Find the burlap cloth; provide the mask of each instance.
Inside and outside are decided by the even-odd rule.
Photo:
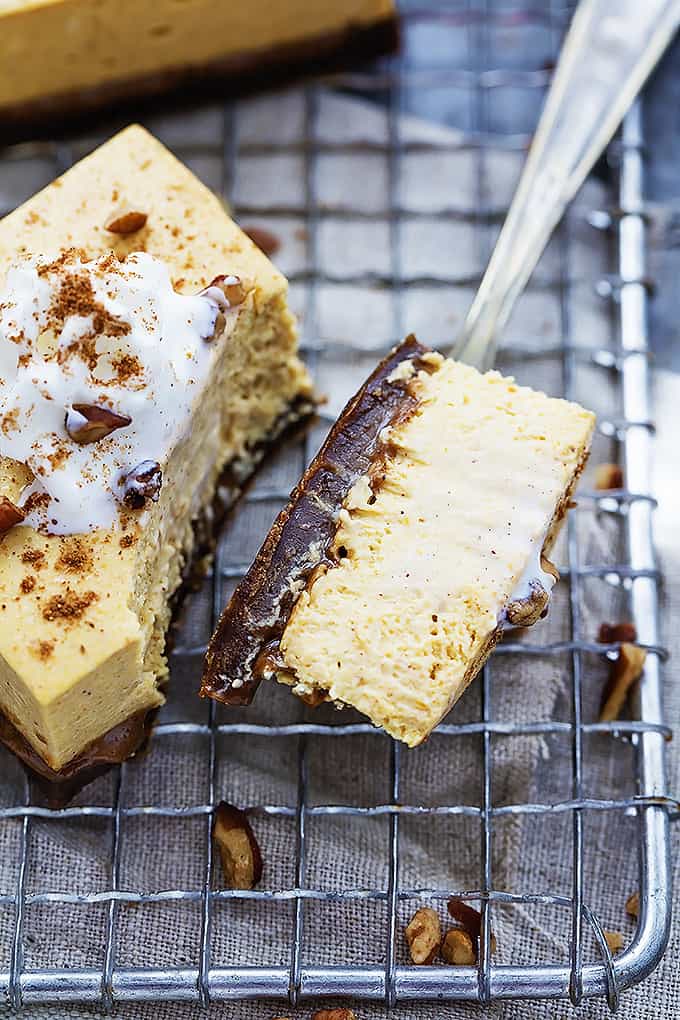
[[[400,158],[393,192],[406,214],[400,229],[400,274],[419,283],[392,289],[380,280],[391,271],[388,164],[381,152],[322,152],[311,178],[312,207],[327,210],[312,241],[324,279],[310,292],[310,223],[301,212],[305,197],[305,152],[266,155],[249,148],[235,162],[231,196],[244,221],[273,229],[282,242],[277,261],[294,279],[291,302],[302,319],[306,341],[331,344],[312,360],[316,379],[334,414],[374,363],[376,354],[408,327],[432,345],[446,345],[457,331],[497,225],[483,227],[469,219],[480,197],[500,213],[508,204],[523,157],[518,151],[488,151],[481,180],[473,150],[409,151]],[[594,282],[615,267],[609,239],[587,225],[587,212],[607,201],[604,186],[590,180],[568,216],[567,261],[561,274],[559,242],[550,245],[506,332],[500,367],[553,393],[562,393],[562,362],[548,351],[567,334],[573,344],[610,346],[616,335],[607,304],[595,295]],[[571,893],[571,817],[566,813],[552,816],[502,816],[494,825],[492,871],[497,890]],[[120,887],[127,890],[201,889],[205,820],[134,817],[123,822]],[[32,822],[26,891],[103,891],[110,887],[110,823],[103,819]],[[310,817],[307,887],[326,890],[386,887],[388,859],[387,817]],[[479,820],[464,816],[404,817],[401,823],[401,887],[461,890],[480,886]],[[310,804],[381,804],[389,800],[388,740],[375,735],[309,740]],[[295,805],[297,781],[297,737],[228,737],[218,741],[217,796],[245,805]],[[586,819],[586,900],[607,928],[633,935],[623,902],[636,885],[635,822],[618,813],[589,813]],[[116,934],[116,966],[196,965],[199,945],[200,903],[169,902],[159,905],[120,905]],[[556,802],[572,797],[569,740],[519,736],[493,738],[493,803]],[[306,905],[303,964],[384,963],[386,904],[374,901],[322,903],[312,900]],[[402,802],[422,805],[481,803],[481,738],[434,735],[423,748],[403,754]],[[29,904],[25,923],[25,968],[102,966],[107,907]],[[528,722],[570,718],[570,671],[567,657],[492,659],[492,714],[496,720]],[[207,744],[197,736],[158,739],[147,759],[125,767],[121,800],[127,805],[204,804],[207,790]],[[230,902],[215,905],[211,953],[212,965],[289,963],[292,905]],[[675,418],[680,386],[673,375],[657,376],[659,542],[665,577],[663,630],[671,647],[679,641],[670,624],[680,601],[679,554],[671,516],[677,507],[677,456],[668,424]],[[500,962],[567,961],[570,911],[526,906],[492,910]],[[254,491],[264,497],[237,512],[224,535],[222,565],[245,562],[255,552],[278,506],[265,490],[292,486],[303,463],[299,447],[286,450],[263,469]],[[233,127],[239,145],[300,140],[311,111],[301,90],[240,104]],[[312,126],[315,139],[340,143],[388,141],[387,115],[362,101],[322,93]],[[224,127],[219,109],[149,125],[184,156],[213,188],[224,187],[221,158],[209,150]],[[633,795],[632,749],[621,740],[587,737],[584,745],[586,796]],[[295,819],[255,813],[252,819],[266,859],[263,886],[278,891],[294,886]],[[623,1016],[674,1016],[678,1007],[680,930],[656,974],[623,998]],[[583,565],[615,562],[625,555],[620,521],[585,506],[574,514]],[[323,709],[313,715],[284,690],[266,687],[252,709],[221,713],[220,719],[259,722],[354,721],[355,715]],[[410,1004],[394,1010],[394,1017],[559,1017],[571,1014],[568,1004],[506,1003],[485,1010],[473,1005]],[[594,639],[601,621],[626,617],[626,594],[596,578],[581,582],[582,635]],[[171,697],[163,719],[206,720],[208,709],[195,698],[198,660],[181,658],[174,663]],[[620,411],[615,377],[579,361],[573,395],[606,416]],[[248,1020],[311,1015],[312,1005],[293,1011],[281,1003],[214,1004],[211,1014]],[[0,824],[0,881],[3,893],[16,889],[20,821]],[[208,585],[187,607],[178,640],[185,645],[206,640],[211,622]],[[569,636],[566,582],[558,586],[549,618],[526,635],[527,642],[558,640]],[[584,657],[584,718],[595,719],[606,669],[597,656]],[[116,1016],[163,1020],[197,1015],[197,1006],[167,1004],[117,1006]],[[405,141],[457,143],[456,133],[405,118],[399,127]],[[38,184],[27,162],[23,173],[2,176],[3,201],[16,202]],[[481,687],[477,680],[454,710],[452,721],[479,720]],[[5,754],[2,801],[11,804],[21,795],[21,773]],[[63,1005],[30,1009],[32,1017],[98,1016],[97,1009]],[[86,789],[76,803],[111,804],[112,775]],[[0,930],[1,967],[9,966],[13,913],[4,907]],[[418,901],[401,902],[398,962],[408,962],[401,932]],[[592,463],[613,459],[610,440],[596,438]],[[359,1018],[384,1017],[381,1006],[356,1003]],[[680,696],[668,682],[668,718],[677,719]],[[671,788],[679,789],[679,760],[671,746]],[[605,1016],[603,1003],[584,1004],[580,1015]],[[587,962],[599,957],[588,932],[583,947]],[[278,216],[256,212],[275,203],[283,210]],[[554,560],[567,562],[563,539]],[[460,211],[461,216],[438,217],[442,209]],[[322,435],[321,425],[309,439],[313,447]],[[442,289],[436,279],[456,280]],[[583,485],[592,487],[592,467]]]

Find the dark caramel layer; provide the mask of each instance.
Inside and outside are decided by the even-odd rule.
[[[194,66],[175,68],[66,93],[60,93],[0,110],[0,127],[4,144],[47,135],[52,137],[67,130],[81,129],[100,120],[102,114],[111,113],[118,117],[139,116],[157,110],[161,99],[183,106],[201,99],[214,100],[223,97],[231,98],[290,82],[310,74],[326,74],[331,71],[350,67],[397,48],[399,39],[398,20],[394,17],[366,26],[349,25],[344,30],[261,51],[255,51],[214,61],[199,67]]]
[[[380,485],[380,472],[390,448],[379,442],[381,430],[408,417],[418,404],[405,381],[387,382],[397,366],[408,359],[417,361],[427,350],[412,335],[383,360],[356,395],[347,404],[312,463],[274,523],[251,568],[239,584],[223,614],[209,647],[200,694],[230,704],[249,704],[264,673],[273,667],[279,641],[297,599],[315,570],[329,561],[330,551],[338,527],[337,516],[347,494],[360,476],[370,474],[374,489]]]

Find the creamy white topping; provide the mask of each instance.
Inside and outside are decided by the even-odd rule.
[[[28,465],[36,479],[22,495],[21,503],[28,511],[25,524],[61,535],[114,526],[118,519],[124,475],[144,462],[157,462],[162,468],[169,454],[190,426],[192,408],[209,374],[218,343],[212,341],[219,315],[224,316],[226,336],[236,314],[218,286],[196,296],[183,296],[174,291],[166,264],[144,253],[131,254],[121,263],[113,255],[84,263],[76,253],[69,253],[49,266],[32,257],[10,267],[0,299],[0,454]],[[131,420],[100,439],[76,442],[84,417],[73,406],[102,408]]]

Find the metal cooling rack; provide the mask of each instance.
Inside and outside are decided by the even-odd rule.
[[[59,812],[32,805],[28,788],[22,802],[0,808],[0,825],[18,824],[16,885],[0,897],[11,924],[9,963],[0,973],[0,987],[13,1006],[51,1001],[113,1002],[281,997],[296,1001],[329,994],[387,1001],[568,997],[576,1004],[588,996],[604,996],[615,1009],[620,991],[647,975],[663,954],[670,926],[669,813],[665,803],[664,742],[669,735],[662,714],[658,620],[658,580],[651,530],[649,377],[646,313],[645,219],[643,209],[643,124],[639,106],[629,116],[611,155],[619,169],[608,212],[597,211],[592,222],[609,231],[616,248],[617,272],[603,281],[592,281],[611,302],[616,338],[612,348],[574,347],[569,327],[568,233],[560,233],[561,269],[554,285],[561,302],[561,361],[565,394],[572,395],[577,359],[584,359],[619,378],[622,416],[598,422],[600,431],[618,442],[628,488],[613,493],[579,492],[579,500],[617,516],[625,532],[628,555],[622,563],[582,566],[574,515],[567,527],[570,636],[548,646],[504,641],[497,655],[523,656],[529,671],[533,656],[569,655],[571,682],[571,719],[519,725],[492,717],[492,665],[485,670],[481,685],[481,711],[477,722],[446,722],[438,731],[445,739],[469,735],[482,741],[484,768],[481,804],[453,803],[435,808],[402,802],[403,749],[391,742],[387,801],[374,807],[309,803],[309,739],[335,740],[376,732],[367,724],[297,722],[281,726],[259,721],[257,702],[243,722],[211,705],[207,721],[197,721],[194,710],[155,727],[152,754],[161,754],[164,742],[183,735],[203,742],[206,797],[189,808],[166,802],[128,805],[123,792],[131,770],[145,770],[145,761],[121,767],[104,803],[88,802],[88,790],[75,805]],[[563,6],[509,7],[479,0],[434,5],[403,3],[406,35],[454,27],[465,34],[472,63],[453,71],[408,51],[371,71],[335,76],[333,85],[371,95],[389,107],[388,141],[355,147],[387,155],[391,263],[388,272],[373,281],[391,294],[395,342],[407,331],[400,297],[411,281],[402,270],[402,212],[397,199],[397,175],[404,152],[428,145],[401,141],[396,120],[424,86],[470,90],[472,112],[461,144],[477,153],[479,182],[484,180],[484,150],[489,144],[521,151],[526,135],[493,133],[488,124],[489,98],[515,87],[541,97],[550,69],[494,68],[488,62],[487,34],[495,24],[547,25],[556,48],[571,11]],[[450,890],[404,888],[400,880],[400,824],[410,814],[428,819],[431,814],[468,816],[481,824],[481,873],[478,887],[465,894],[481,903],[483,922],[479,968],[415,968],[398,962],[399,904],[412,897],[445,900]],[[211,814],[222,793],[218,783],[218,741],[246,736],[293,740],[297,746],[297,802],[286,805],[250,805],[254,814],[287,821],[295,828],[294,876],[280,890],[242,892],[220,889],[213,877]],[[608,650],[585,639],[579,600],[580,584],[591,575],[625,587],[640,640],[649,653],[633,722],[584,723],[582,712],[584,657]],[[640,918],[632,943],[613,959],[584,888],[585,816],[603,810],[636,815],[639,862]],[[570,815],[574,881],[569,895],[513,893],[493,887],[492,850],[495,828],[503,815]],[[379,887],[330,892],[307,885],[307,864],[312,846],[310,820],[329,817],[388,818],[387,882]],[[491,742],[493,735],[563,735],[571,741],[571,799],[556,804],[494,805]],[[103,887],[94,892],[77,887],[31,893],[27,880],[34,825],[99,820],[108,827],[111,855]],[[305,914],[312,903],[368,902],[382,905],[386,919],[384,965],[309,966],[305,961]],[[122,879],[123,845],[134,819],[160,817],[178,824],[192,818],[201,829],[193,853],[203,853],[200,875],[183,887],[146,891]],[[319,154],[334,148],[317,140],[313,127],[321,86],[305,86],[305,132],[302,144],[257,146],[258,153],[296,152],[304,162],[304,202],[272,207],[271,214],[298,216],[304,223],[311,268],[293,280],[306,286],[303,345],[313,371],[329,351],[318,339],[317,293],[327,278],[318,263],[318,228],[324,213],[315,188]],[[569,964],[496,965],[490,955],[489,906],[500,903],[568,910],[572,914]],[[214,961],[210,943],[219,905],[263,901],[290,906],[291,924],[288,960],[274,967],[246,959],[229,968]],[[63,904],[105,911],[100,967],[33,967],[27,964],[27,912],[37,907],[54,909]],[[120,960],[118,926],[123,908],[180,903],[196,908],[193,941],[198,953],[190,964],[171,949],[169,964],[129,966]],[[636,796],[616,799],[586,796],[583,739],[594,732],[628,739],[634,745]],[[223,138],[208,154],[222,161],[222,187],[228,197],[237,165],[248,146],[239,149],[234,130],[235,106],[225,108]],[[60,172],[74,157],[71,146],[46,144],[7,151],[0,175],[17,156],[53,159]],[[223,544],[217,558],[212,595],[213,620],[222,606],[221,580],[234,581],[246,565],[230,560]],[[487,255],[492,214],[486,208],[480,182],[479,204],[473,219],[481,253]],[[600,962],[585,962],[582,941],[590,928],[602,953]],[[189,660],[196,680],[201,649],[176,648],[172,665]],[[275,487],[248,498],[283,500],[286,494]],[[237,217],[248,217],[250,210],[236,206]],[[299,454],[300,466],[311,451],[305,447]],[[433,286],[462,281],[427,280]]]

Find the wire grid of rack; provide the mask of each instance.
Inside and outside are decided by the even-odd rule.
[[[53,1000],[104,1002],[174,999],[202,1002],[231,998],[288,997],[292,1003],[319,995],[357,996],[388,1002],[431,998],[488,1001],[498,998],[603,996],[615,1009],[620,991],[645,976],[657,963],[668,939],[670,912],[669,819],[665,796],[664,743],[669,734],[662,715],[656,569],[650,528],[653,508],[649,476],[651,430],[648,390],[642,116],[638,106],[629,115],[613,151],[619,170],[610,212],[597,214],[616,242],[617,273],[605,282],[611,289],[617,343],[610,349],[584,349],[591,363],[616,374],[622,390],[622,416],[599,421],[599,430],[619,442],[628,488],[612,493],[582,492],[579,499],[600,505],[622,520],[629,555],[624,563],[581,568],[576,527],[570,519],[567,535],[570,639],[541,653],[569,654],[572,716],[568,722],[546,720],[522,727],[492,717],[492,664],[483,673],[479,721],[469,723],[448,721],[439,730],[444,737],[470,734],[481,739],[484,765],[480,804],[450,804],[434,809],[402,802],[403,751],[390,742],[387,800],[374,808],[309,803],[309,738],[339,739],[375,731],[366,723],[301,721],[287,725],[258,722],[257,703],[246,721],[233,721],[212,704],[204,721],[195,721],[192,714],[159,723],[153,735],[152,757],[172,735],[189,734],[204,742],[205,800],[189,807],[128,805],[122,795],[129,770],[147,769],[149,761],[122,766],[111,785],[108,803],[88,803],[87,790],[73,807],[57,812],[32,804],[28,784],[23,802],[0,808],[0,825],[12,820],[20,824],[16,886],[0,898],[12,917],[10,966],[0,971],[0,986],[13,1006]],[[422,81],[471,90],[471,119],[463,144],[479,155],[478,180],[484,180],[483,152],[489,141],[488,94],[515,85],[542,94],[550,69],[493,68],[487,63],[486,36],[494,19],[547,24],[556,48],[571,11],[567,7],[520,9],[471,0],[433,6],[404,2],[405,29],[457,25],[477,63],[461,71],[414,66],[412,54],[380,62],[374,71],[334,76],[332,83],[371,95],[388,104],[388,139],[366,147],[388,157],[390,268],[376,284],[387,289],[392,303],[395,342],[404,334],[402,220],[396,189],[398,165],[408,147],[400,138],[396,121]],[[451,890],[407,890],[400,881],[400,825],[407,814],[462,813],[480,821],[481,863],[479,887],[465,892],[482,905],[480,960],[476,968],[415,968],[398,962],[398,904],[415,894],[445,899]],[[289,738],[296,743],[297,802],[289,805],[252,805],[253,812],[290,820],[295,830],[294,877],[285,889],[244,891],[223,890],[215,880],[210,816],[221,795],[218,780],[218,739],[234,736]],[[650,652],[632,722],[585,723],[581,707],[584,654],[607,651],[584,638],[577,589],[587,571],[625,585],[640,641]],[[603,809],[636,814],[640,868],[640,915],[635,938],[623,953],[613,958],[584,891],[584,812]],[[491,861],[494,828],[501,814],[570,812],[573,873],[571,895],[514,893],[495,888]],[[387,880],[380,888],[346,890],[340,895],[308,887],[309,819],[330,815],[347,818],[361,814],[388,819]],[[560,804],[493,806],[491,741],[494,734],[566,734],[571,741],[571,800]],[[110,827],[111,855],[103,888],[93,893],[77,889],[31,893],[26,885],[32,828],[39,821],[74,823],[99,818]],[[156,816],[196,820],[200,827],[201,875],[192,887],[140,891],[121,880],[122,847],[132,818]],[[305,912],[312,901],[378,900],[385,908],[385,957],[382,965],[315,966],[304,962]],[[105,912],[101,967],[26,966],[26,917],[29,907],[62,903],[103,906]],[[496,903],[563,907],[572,912],[569,964],[496,965],[491,957],[489,910]],[[217,905],[248,901],[285,902],[291,906],[289,956],[281,966],[259,965],[255,958],[227,968],[212,960],[211,939]],[[179,956],[164,966],[126,966],[117,959],[117,923],[123,906],[180,902],[197,905],[194,964],[181,966]],[[316,192],[316,165],[324,146],[313,133],[320,85],[305,86],[305,136],[297,150],[304,159],[304,202],[283,210],[304,219],[311,268],[302,276],[307,291],[302,344],[313,371],[325,354],[318,340],[316,295],[324,276],[317,259],[318,231],[324,212]],[[583,738],[592,732],[624,736],[634,745],[636,795],[610,801],[584,795]],[[561,359],[565,395],[571,396],[577,353],[569,337],[567,235],[560,237]],[[234,105],[225,108],[219,152],[223,161],[223,188],[228,198],[239,156],[233,128]],[[220,547],[213,576],[211,617],[214,622],[223,600],[221,580],[233,581],[243,569]],[[481,192],[473,221],[482,254],[487,255],[489,216]],[[601,962],[585,963],[582,949],[584,929],[590,927],[601,950]],[[48,146],[60,171],[71,161],[70,146]],[[527,137],[493,137],[494,143],[522,149]],[[521,655],[528,651],[521,643],[505,642],[500,654]],[[193,648],[193,677],[197,676],[200,659]],[[285,499],[285,492],[269,491],[268,498]],[[300,464],[311,452],[304,441]],[[187,652],[178,646],[175,661]]]

